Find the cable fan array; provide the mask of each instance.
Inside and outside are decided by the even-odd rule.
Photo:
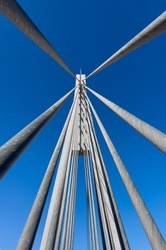
[[[97,138],[93,122],[92,116],[92,112],[97,122],[112,156],[116,166],[133,204],[150,243],[154,250],[166,250],[166,244],[149,211],[141,197],[136,187],[125,166],[88,97],[87,90],[91,92],[114,112],[165,154],[166,152],[166,135],[163,133],[97,93],[86,86],[86,79],[92,76],[141,46],[162,33],[166,31],[166,12],[163,13],[148,26],[86,77],[82,72],[76,76],[70,69],[22,8],[15,0],[0,0],[0,12],[6,17],[70,74],[76,79],[76,86],[59,100],[7,142],[0,149],[0,178],[3,178],[17,159],[65,102],[73,92],[74,94],[73,102],[67,118],[43,179],[28,218],[17,246],[17,250],[28,250],[32,249],[33,245],[47,197],[56,169],[57,167],[57,172],[42,239],[40,249],[45,250],[61,249],[72,250],[74,246],[74,232],[75,210],[77,183],[77,173],[79,161],[79,156],[84,157],[85,183],[86,188],[87,218],[89,249],[126,250],[130,248],[109,179]]]

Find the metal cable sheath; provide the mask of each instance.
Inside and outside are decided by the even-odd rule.
[[[72,239],[72,235],[74,224],[74,217],[73,219],[75,208],[74,210],[75,206],[75,197],[76,199],[75,194],[76,187],[75,184],[76,186],[77,169],[77,161],[76,156],[72,156],[74,157],[73,166],[72,180],[71,187],[70,201],[69,212],[68,225],[66,241],[67,245],[66,243],[66,250],[70,250],[72,245],[73,245]]]
[[[71,184],[72,180],[73,166],[74,159],[73,156],[73,152],[72,154],[70,170],[71,171],[70,174],[68,186],[68,191],[66,201],[65,210],[63,226],[63,231],[62,238],[61,249],[65,249],[66,239],[67,228],[69,215],[70,198],[71,196]],[[74,138],[72,138],[72,142],[71,151],[73,147],[74,148],[75,137],[75,133],[74,134]],[[54,249],[60,249],[55,247],[58,247],[55,243]],[[75,131],[75,127],[77,126],[74,126],[74,131]]]
[[[71,183],[72,173],[73,163],[72,164],[73,160],[73,156],[70,164],[71,165],[70,168],[70,173],[69,180],[68,189],[66,201],[65,210],[64,218],[62,236],[62,241],[61,245],[62,243],[61,249],[65,249],[66,238],[67,228],[68,222],[69,212],[70,200],[71,194],[70,196],[71,190]],[[59,249],[58,247],[59,247],[56,243],[55,241],[55,243],[54,250]]]
[[[130,250],[130,249],[126,235],[123,226],[118,209],[114,196],[110,183],[105,165],[103,159],[102,155],[97,138],[93,124],[92,118],[91,117],[89,118],[92,128],[93,135],[92,138],[92,143],[97,146],[96,147],[96,155],[97,153],[100,161],[100,168],[98,168],[98,171],[100,176],[100,180],[104,190],[105,197],[107,197],[107,202],[105,202],[107,218],[108,218],[108,224],[110,228],[110,236],[112,243],[112,247],[116,247],[114,246],[114,241],[116,242],[116,246],[117,248],[119,244],[120,241],[120,245],[123,250]],[[87,103],[87,104],[89,108],[89,104],[91,105],[90,101],[85,90],[84,95],[85,93],[85,99]],[[109,218],[110,215],[113,220],[113,223]],[[115,227],[113,226],[115,223]]]
[[[71,241],[70,239],[71,244],[69,249],[73,250],[74,248],[74,230],[75,214],[76,205],[75,207],[76,198],[76,194],[77,180],[78,162],[78,156],[75,156],[75,163],[76,169],[74,175],[75,173],[74,180],[74,185],[73,196],[74,204],[73,202],[72,212],[73,210],[72,215],[72,224],[71,237]]]
[[[41,130],[48,122],[59,109],[76,88],[74,88],[70,91],[57,102],[39,116],[23,129],[0,148],[0,180],[5,175],[12,165],[21,154],[37,135]]]
[[[89,116],[88,115],[89,110],[88,110],[84,97],[85,97],[83,93],[85,90],[83,86],[82,85],[81,98],[81,105],[80,109],[82,113],[82,120],[82,135],[84,138],[84,145],[85,149],[84,156],[84,166],[86,183],[87,197],[88,206],[87,207],[87,213],[89,222],[88,223],[89,227],[89,231],[91,240],[90,241],[91,245],[90,248],[98,250],[99,248],[99,243],[97,230],[96,217],[94,205],[93,193],[92,182],[92,174],[90,170],[90,166],[89,157],[90,152],[88,151],[89,145],[89,137],[86,135],[89,134],[88,129],[87,119],[85,117]]]
[[[86,171],[87,185],[89,185],[89,196],[91,208],[91,212],[92,216],[94,232],[93,231],[94,237],[94,249],[99,250],[99,242],[97,229],[96,214],[95,212],[94,197],[92,183],[92,176],[91,176],[92,174],[90,170],[90,162],[88,156],[86,156],[87,160],[85,161],[87,161],[86,166],[87,164],[86,168],[88,168],[84,171]]]
[[[109,250],[110,249],[110,245],[108,231],[105,215],[104,210],[102,199],[100,183],[98,178],[97,169],[96,155],[94,149],[94,145],[92,142],[92,125],[90,121],[90,118],[88,113],[89,112],[89,108],[86,106],[85,108],[88,112],[87,112],[85,113],[86,117],[85,119],[86,119],[88,127],[87,127],[89,143],[90,156],[92,168],[94,179],[95,188],[97,201],[99,216],[100,225],[101,229],[102,242],[102,246],[104,250]],[[85,99],[85,96],[84,97]]]
[[[69,210],[71,203],[71,195],[72,185],[73,169],[74,159],[72,153],[73,143],[74,145],[75,133],[73,128],[73,131],[72,140],[70,152],[71,156],[69,164],[70,164],[69,169],[70,171],[68,176],[67,185],[66,184],[67,191],[65,199],[66,199],[65,206],[65,211],[63,213],[63,229],[62,227],[62,223],[61,222],[61,226],[60,230],[62,228],[61,232],[62,242],[61,250],[62,249],[64,249],[63,242],[63,236],[66,235],[66,227],[68,223],[69,214]],[[58,230],[56,234],[56,239],[54,247],[54,250],[59,249],[60,247],[60,237],[58,235]],[[64,211],[64,208],[63,209]]]
[[[118,233],[115,222],[114,215],[112,211],[112,209],[109,198],[105,180],[103,172],[104,162],[101,155],[100,150],[98,147],[98,144],[92,121],[91,117],[88,119],[90,120],[89,122],[91,125],[91,136],[92,144],[94,145],[96,161],[97,167],[96,168],[100,186],[101,187],[102,201],[105,215],[106,219],[106,223],[108,228],[109,239],[111,248],[113,250],[114,248],[114,244],[116,245],[116,249],[119,250],[123,249],[121,244],[120,237],[118,234]],[[111,213],[109,217],[108,216],[108,208]]]
[[[71,115],[71,113],[73,108],[73,104],[72,106],[69,113],[63,128],[56,146],[52,156],[40,187],[35,199],[33,206],[31,210],[28,218],[23,230],[22,234],[18,243],[17,250],[30,250],[32,247],[33,243],[37,230],[40,220],[45,203],[50,185],[55,171],[55,169],[57,162],[62,146],[66,132]]]
[[[86,88],[102,101],[105,104],[113,111],[129,124],[131,126],[147,139],[160,150],[165,154],[166,154],[166,135],[160,131],[153,127],[147,123],[138,118],[122,108],[105,98],[94,91],[87,87]]]
[[[64,144],[60,161],[57,174],[55,183],[52,196],[48,213],[44,231],[40,248],[40,250],[47,250],[45,249],[53,250],[54,244],[54,239],[56,238],[56,234],[58,226],[58,219],[59,217],[62,198],[65,179],[66,173],[66,169],[70,152],[70,148],[72,139],[72,134],[75,117],[75,112],[77,104],[76,100],[74,107],[69,124],[66,134]]]
[[[89,202],[93,224],[94,232],[93,231],[94,237],[94,249],[99,250],[99,241],[97,227],[96,217],[94,201],[94,195],[95,195],[93,190],[92,179],[94,180],[93,172],[91,170],[91,166],[89,158],[90,156],[89,157],[90,151],[88,154],[88,148],[90,148],[90,143],[89,141],[90,139],[88,135],[87,141],[85,142],[86,146],[86,152],[84,156],[85,160],[84,162],[85,168],[84,166],[87,187]],[[85,117],[88,117],[88,111],[89,113],[88,104],[86,103],[84,91],[85,93],[86,91],[83,87],[83,103],[82,105],[84,109],[83,114],[84,112]],[[85,129],[89,135],[89,128],[87,121],[87,119],[84,119],[84,123]]]
[[[106,217],[104,206],[102,193],[102,189],[100,184],[100,180],[98,174],[97,168],[98,168],[96,157],[97,159],[97,157],[93,151],[92,156],[92,162],[94,177],[94,181],[96,189],[98,205],[99,205],[99,209],[101,218],[102,226],[104,234],[106,249],[108,250],[112,250],[111,248],[111,244],[108,230],[108,226],[107,222]],[[93,145],[92,146],[93,148]]]
[[[153,250],[166,250],[166,245],[164,240],[152,217],[141,197],[136,187],[122,161],[112,142],[102,124],[96,113],[97,112],[93,112],[100,128],[104,138],[111,153],[118,170],[125,186],[127,190],[135,208],[142,224]],[[93,111],[95,111],[94,108]]]
[[[103,228],[105,242],[103,246],[103,248],[105,244],[106,245],[106,249],[109,250],[111,250],[109,235],[108,231],[108,227],[105,215],[105,211],[104,207],[102,194],[101,183],[100,184],[97,168],[99,167],[98,164],[98,158],[95,151],[94,146],[94,145],[92,142],[92,132],[91,123],[89,123],[90,147],[92,163],[94,177],[94,181],[97,195],[97,199],[100,213],[99,213],[101,220],[102,230]]]
[[[43,50],[50,56],[59,64],[70,74],[75,78],[75,76],[63,60],[58,54],[52,46],[32,21],[26,13],[18,3],[14,0],[0,0],[0,12],[5,16],[15,25],[24,33],[34,42]]]
[[[58,225],[55,236],[55,240],[53,249],[59,249],[60,245],[60,241],[63,229],[62,225],[63,225],[64,212],[66,207],[66,198],[69,191],[69,185],[68,187],[69,180],[71,173],[71,163],[70,165],[72,156],[71,155],[71,150],[70,153],[68,160],[68,164],[66,173],[64,186],[63,189],[63,193],[61,202],[60,207],[60,211],[57,224],[58,224]]]
[[[69,233],[67,242],[69,242],[68,248],[66,248],[67,250],[70,249],[72,250],[74,245],[74,228],[75,212],[76,196],[76,192],[77,178],[78,162],[78,156],[76,155],[72,156],[74,157],[74,166],[73,164],[74,169],[73,174],[73,178],[71,194],[71,206],[69,220]],[[77,135],[76,137],[75,139],[77,139]],[[76,140],[75,141],[76,144]]]
[[[87,196],[87,200],[88,208],[87,206],[88,212],[87,210],[88,214],[88,226],[90,237],[90,248],[91,250],[95,249],[94,240],[95,242],[94,237],[94,224],[92,212],[92,202],[90,194],[90,185],[91,185],[88,174],[88,173],[87,156],[84,156],[84,162],[85,176],[86,184]]]
[[[130,248],[125,231],[123,225],[120,214],[119,213],[119,209],[118,209],[114,195],[110,182],[104,162],[103,162],[102,167],[103,165],[103,172],[105,180],[105,181],[107,188],[109,197],[111,204],[111,205],[113,212],[116,225],[120,239],[122,246],[122,248],[126,250],[130,250]],[[95,117],[95,118],[99,116],[97,114],[94,109],[94,108],[87,95],[86,94],[86,98],[88,102],[89,103]],[[96,142],[98,149],[99,150],[100,150],[99,147],[98,142],[96,137]],[[102,158],[101,156],[101,160],[103,161]],[[100,154],[101,155],[101,152],[99,152]]]
[[[162,33],[166,31],[166,11],[165,11],[157,18],[144,29],[132,39],[125,45],[109,58],[95,70],[90,74],[86,77],[88,78],[92,76],[110,65],[123,57],[141,46]]]

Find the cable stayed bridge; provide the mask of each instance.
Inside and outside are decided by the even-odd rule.
[[[94,71],[86,77],[83,73],[75,75],[57,53],[16,1],[0,1],[1,13],[11,21],[66,70],[69,74],[75,78],[76,86],[58,101],[22,130],[15,136],[1,147],[1,166],[0,170],[1,178],[5,178],[5,175],[16,160],[53,116],[60,108],[71,94],[75,92],[73,102],[67,119],[50,162],[46,173],[18,244],[16,249],[31,249],[33,244],[53,175],[56,167],[58,168],[54,189],[51,200],[40,249],[72,249],[74,237],[74,218],[78,160],[79,156],[83,156],[86,180],[87,206],[89,245],[90,249],[130,249],[129,245],[112,190],[94,128],[92,117],[92,112],[98,123],[122,179],[124,183],[142,224],[151,245],[153,249],[165,249],[165,242],[148,210],[137,190],[129,174],[113,144],[102,124],[87,95],[87,91],[91,92],[103,102],[112,110],[165,154],[165,134],[156,129],[92,90],[86,85],[87,79],[91,77],[97,73],[121,58],[162,33],[166,31],[166,12],[162,14],[147,27],[137,35]],[[61,152],[61,158],[58,166],[56,166],[56,162]]]

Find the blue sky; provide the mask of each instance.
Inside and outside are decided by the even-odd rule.
[[[90,0],[78,1],[33,0],[28,1],[20,0],[20,4],[72,70],[75,74],[79,73],[79,68],[82,67],[83,73],[87,75],[96,68],[165,10],[166,4],[164,0],[131,1],[99,0],[94,1]],[[0,113],[1,117],[0,128],[0,146],[4,143],[70,90],[75,84],[75,80],[3,16],[0,15]],[[166,100],[165,96],[166,90],[165,64],[166,50],[166,34],[162,34],[148,43],[87,80],[87,85],[104,96],[165,133],[166,129]],[[14,250],[29,212],[66,117],[72,102],[71,96],[51,121],[18,160],[0,183],[0,194],[1,200],[0,211],[0,250]],[[164,237],[166,238],[166,169],[166,157],[103,104],[89,93],[90,98],[108,132],[158,226]],[[151,249],[128,196],[97,126],[96,130],[117,202],[124,224],[131,248],[135,250],[147,250]],[[86,233],[85,216],[84,189],[84,182],[81,159],[78,177],[78,185],[76,218],[76,233],[75,250],[86,250]],[[33,249],[38,250],[49,200],[47,204]]]

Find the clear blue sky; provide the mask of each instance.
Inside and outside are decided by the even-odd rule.
[[[134,1],[96,0],[73,1],[19,0],[20,4],[38,27],[69,66],[75,74],[79,72],[81,66],[86,76],[102,63],[165,10],[166,4],[164,0],[139,0]],[[0,15],[0,115],[1,119],[0,126],[0,146],[65,94],[76,84],[74,79],[3,16]],[[158,37],[86,81],[88,86],[127,110],[165,133],[166,129],[166,67],[165,63],[166,53],[166,33]],[[69,109],[73,97],[71,97],[19,159],[0,183],[0,250],[14,250],[31,207]],[[133,179],[158,226],[164,237],[166,238],[166,157],[157,149],[130,127],[96,98],[88,94]],[[151,249],[128,196],[97,126],[96,129],[111,182],[124,224],[131,248],[135,250],[147,250]],[[85,214],[83,167],[80,160],[78,180],[78,203],[76,213],[76,233],[75,250],[87,250],[86,237]],[[38,250],[46,213],[46,208],[33,249]]]

